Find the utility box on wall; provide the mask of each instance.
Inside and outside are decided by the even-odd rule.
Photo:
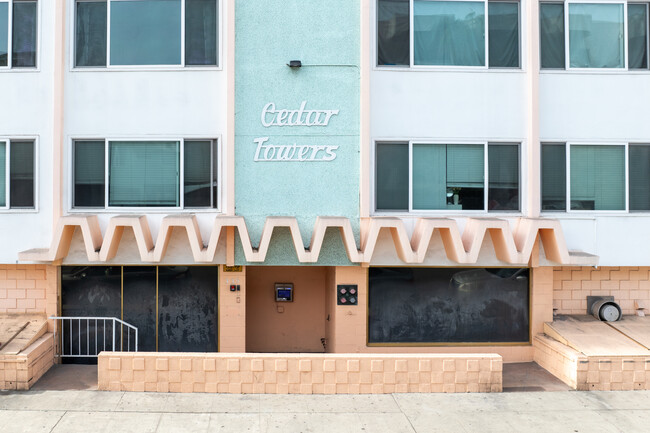
[[[275,283],[275,302],[293,302],[293,283]]]
[[[358,285],[337,285],[337,305],[358,305]]]

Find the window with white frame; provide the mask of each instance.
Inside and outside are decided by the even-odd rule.
[[[540,35],[541,69],[578,69],[601,68],[637,70],[647,70],[649,66],[648,59],[648,3],[632,1],[598,1],[571,0],[562,2],[540,2]]]
[[[410,142],[377,142],[375,149],[375,210],[379,212],[388,211],[404,212],[442,210],[510,211],[518,211],[520,207],[520,154],[519,143],[477,143],[455,144]]]
[[[650,211],[650,144],[620,144],[542,143],[542,211]]]
[[[76,67],[145,66],[162,66],[166,65],[187,66],[216,66],[218,62],[218,0],[75,0],[75,8],[74,63]]]
[[[36,67],[37,38],[37,25],[38,5],[36,0],[0,0],[0,69],[9,68],[32,68]]]
[[[0,139],[0,209],[33,209],[35,206],[35,144],[34,140],[13,139]]]
[[[454,0],[377,0],[377,66],[434,66],[516,68],[520,68],[520,3],[516,0],[488,0],[476,1]]]
[[[190,139],[145,141],[141,140],[74,140],[72,148],[73,167],[72,180],[72,208],[200,208],[217,209],[219,202],[219,168],[218,145],[216,140]]]

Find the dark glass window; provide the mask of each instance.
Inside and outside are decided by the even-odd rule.
[[[37,33],[37,1],[14,1],[13,6],[12,41],[12,67],[36,67]]]
[[[629,207],[631,211],[650,211],[650,145],[630,145],[629,148]]]
[[[542,156],[541,161],[542,183],[541,181],[542,206],[542,210],[553,211],[566,211],[566,150],[564,144],[542,144],[541,149]]]
[[[107,34],[107,3],[104,1],[78,1],[76,9],[75,55],[75,66],[106,66]]]
[[[488,9],[489,52],[489,67],[517,68],[520,67],[519,56],[519,2],[500,2],[488,2]]]
[[[217,0],[186,0],[185,21],[185,65],[217,65]]]
[[[74,146],[74,207],[104,207],[105,203],[105,144],[103,140],[101,141],[75,141]]]
[[[11,208],[34,208],[35,204],[34,177],[35,172],[34,167],[34,141],[20,141],[12,140],[10,146],[10,204]]]
[[[379,0],[377,12],[378,38],[378,65],[391,65],[408,66],[410,63],[410,31],[409,0]]]
[[[565,39],[564,16],[564,3],[540,3],[540,28],[541,68],[558,69],[565,69]]]
[[[408,143],[377,143],[376,150],[376,210],[408,210],[409,206],[409,148]]]

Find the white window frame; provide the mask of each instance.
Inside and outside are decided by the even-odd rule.
[[[111,11],[111,2],[120,2],[139,1],[137,0],[69,0],[70,8],[68,18],[72,24],[68,27],[72,30],[69,36],[70,40],[70,71],[102,71],[113,70],[117,71],[142,70],[209,70],[213,71],[218,70],[222,70],[223,22],[223,0],[217,0],[217,65],[185,65],[185,0],[181,0],[181,63],[172,65],[111,65],[110,61]],[[106,66],[76,66],[76,19],[77,3],[82,2],[107,2],[106,62]]]
[[[525,186],[523,182],[525,178],[523,172],[524,168],[522,163],[523,159],[524,145],[523,141],[515,141],[504,139],[484,141],[470,140],[421,140],[393,139],[375,139],[372,148],[371,195],[372,214],[377,216],[386,215],[443,215],[457,214],[462,216],[481,215],[502,215],[506,216],[521,215],[523,211],[524,201],[522,196]],[[413,146],[418,144],[471,145],[483,145],[484,170],[483,197],[485,207],[481,210],[468,210],[446,209],[424,210],[413,208]],[[377,169],[376,146],[382,143],[404,143],[408,148],[408,176],[409,194],[407,210],[389,210],[377,209]],[[498,210],[492,211],[488,210],[489,174],[489,158],[488,154],[489,146],[497,145],[516,145],[518,149],[518,168],[519,210]]]
[[[221,137],[206,138],[205,136],[167,137],[141,137],[137,138],[127,137],[112,137],[108,138],[86,137],[75,137],[70,140],[69,170],[68,183],[70,187],[68,209],[69,213],[86,213],[90,212],[105,213],[120,213],[137,212],[142,213],[181,212],[189,210],[193,213],[221,213],[223,169],[224,166]],[[109,172],[110,166],[109,143],[118,141],[139,142],[179,142],[179,207],[133,207],[109,206]],[[212,203],[213,196],[211,193],[211,202],[215,207],[185,207],[184,202],[184,147],[185,141],[212,141],[211,156],[217,159],[217,203]],[[90,141],[104,142],[104,207],[74,207],[74,170],[75,166],[74,155],[75,142]],[[211,162],[211,176],[215,166],[213,158]]]
[[[13,59],[13,6],[14,2],[20,2],[20,0],[0,0],[0,3],[8,3],[8,27],[7,50],[7,66],[0,66],[0,72],[38,72],[40,69],[40,62],[39,62],[41,47],[41,4],[42,0],[36,0],[36,25],[37,29],[36,36],[36,45],[35,66],[31,67],[12,67]]]
[[[641,141],[629,142],[611,141],[611,142],[577,141],[549,140],[543,140],[541,145],[564,145],[565,149],[565,173],[566,191],[565,210],[541,210],[542,213],[548,215],[580,216],[589,215],[633,215],[646,215],[650,214],[650,210],[630,210],[630,191],[629,148],[635,146],[649,146],[650,143]],[[619,146],[624,148],[625,192],[625,208],[621,210],[571,210],[571,146]],[[540,189],[540,206],[543,199]]]
[[[0,136],[0,142],[6,143],[5,165],[6,185],[5,195],[6,199],[5,206],[0,206],[0,213],[38,213],[39,182],[39,172],[38,168],[39,150],[38,137],[32,136],[13,136],[9,137],[5,136]],[[12,141],[16,141],[20,142],[31,141],[34,147],[34,158],[33,162],[34,176],[33,180],[34,184],[34,202],[33,207],[17,208],[11,207],[10,184],[11,180],[10,163]]]
[[[622,72],[639,73],[650,73],[650,1],[646,0],[543,0],[539,4],[564,4],[564,38],[565,68],[541,68],[541,38],[539,51],[540,59],[540,71],[543,73],[560,73],[569,71],[581,73],[618,73]],[[624,48],[623,47],[624,61],[624,68],[585,68],[571,67],[569,15],[569,8],[571,4],[623,4]],[[643,69],[629,69],[628,32],[628,4],[645,4],[649,20],[647,27],[646,52],[648,60],[648,67]]]
[[[379,70],[421,70],[464,71],[484,71],[486,70],[504,72],[522,72],[524,68],[523,61],[523,41],[524,33],[522,27],[522,0],[429,0],[432,2],[440,1],[459,2],[484,2],[484,35],[485,65],[479,66],[447,65],[415,65],[414,60],[414,0],[409,0],[409,65],[379,65],[378,60],[377,45],[379,28],[377,24],[378,16],[378,1],[375,0],[375,12],[373,21],[375,29],[374,35],[375,39],[373,46],[374,56],[374,69]],[[503,67],[489,67],[489,24],[488,3],[492,2],[517,3],[518,7],[519,66],[515,68]]]

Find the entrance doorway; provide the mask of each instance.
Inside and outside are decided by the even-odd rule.
[[[246,351],[250,352],[321,353],[325,351],[326,324],[326,267],[254,267],[250,266],[246,272]],[[276,301],[275,283],[284,283],[293,287],[293,301]]]
[[[65,317],[116,317],[138,328],[138,351],[191,352],[218,352],[218,266],[64,266],[61,270],[62,303],[61,314]],[[111,333],[112,329],[99,329],[103,324],[96,325],[90,320],[90,325],[80,329],[63,329],[71,338],[72,347],[79,347],[80,353],[86,353],[87,347],[93,348],[100,334]],[[117,339],[115,343],[117,349],[127,350],[127,343],[131,351],[135,349],[133,339],[128,340],[126,336]]]

